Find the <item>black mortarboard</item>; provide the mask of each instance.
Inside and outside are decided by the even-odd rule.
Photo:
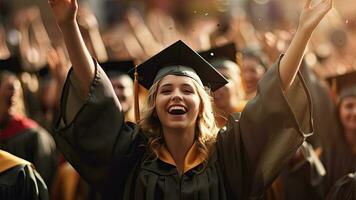
[[[229,43],[222,46],[216,47],[213,48],[208,50],[199,52],[199,53],[202,57],[208,61],[211,61],[217,59],[225,60],[229,60],[235,62],[236,62],[236,55],[238,51],[234,43]]]
[[[124,74],[128,74],[129,71],[135,66],[133,60],[111,60],[113,61],[102,62],[104,63],[99,63],[100,65],[109,77]]]
[[[340,100],[348,96],[356,96],[356,71],[352,71],[341,75],[337,75],[335,76],[329,77],[326,79],[329,84],[330,84],[331,88],[338,96],[338,97]]]
[[[204,85],[208,87],[213,91],[214,91],[228,83],[226,79],[203,58],[197,53],[180,40],[179,40],[138,66],[137,65],[138,79],[139,83],[144,87],[148,89],[156,82],[160,80],[167,75],[172,75],[187,76],[198,82],[199,84]]]
[[[16,56],[5,59],[1,59],[0,62],[0,71],[8,71],[13,73],[18,74],[23,71],[22,70],[21,63],[18,57]]]

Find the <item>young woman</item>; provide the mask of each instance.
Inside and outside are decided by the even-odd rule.
[[[218,132],[213,118],[209,96],[202,85],[210,85],[213,91],[227,83],[218,72],[211,69],[209,64],[183,43],[179,41],[161,52],[138,67],[141,84],[149,89],[148,108],[139,124],[124,123],[122,109],[104,72],[91,57],[83,42],[76,20],[77,4],[76,0],[49,0],[50,4],[58,24],[62,31],[73,66],[64,88],[61,105],[61,115],[57,124],[55,137],[58,145],[66,157],[85,179],[102,193],[105,199],[251,199],[262,198],[266,189],[277,175],[283,166],[312,131],[309,96],[300,76],[298,70],[305,48],[312,33],[319,22],[332,6],[332,0],[325,0],[312,7],[308,0],[300,18],[300,24],[293,41],[283,58],[269,70],[261,81],[258,95],[246,107],[239,120],[230,117],[227,128]]]
[[[335,81],[338,91],[338,99],[336,113],[339,127],[338,138],[332,145],[326,147],[322,155],[322,156],[327,172],[324,182],[325,186],[324,191],[326,193],[333,191],[329,191],[332,186],[337,187],[337,180],[350,173],[354,173],[356,170],[356,80],[355,82],[356,72],[353,72],[329,78],[330,83],[331,82]]]

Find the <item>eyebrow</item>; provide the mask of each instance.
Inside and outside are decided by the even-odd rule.
[[[174,86],[173,85],[172,83],[167,83],[165,84],[160,86],[159,88],[170,87]],[[190,87],[194,88],[194,86],[190,84],[186,83],[184,83],[179,86],[186,87]]]

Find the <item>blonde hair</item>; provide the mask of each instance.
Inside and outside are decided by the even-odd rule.
[[[196,89],[201,102],[200,107],[200,112],[197,119],[196,124],[196,130],[195,141],[198,147],[198,151],[207,157],[210,151],[212,144],[214,144],[217,135],[218,129],[216,125],[214,116],[213,112],[212,101],[209,90],[205,89],[194,81],[193,82]],[[152,154],[156,157],[158,157],[158,152],[160,148],[164,145],[164,139],[162,130],[161,123],[156,113],[156,107],[155,102],[160,81],[158,81],[152,85],[148,92],[146,108],[142,115],[142,119],[140,120],[139,125],[141,129],[148,139],[148,148]]]

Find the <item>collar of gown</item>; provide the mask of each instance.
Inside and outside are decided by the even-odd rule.
[[[196,143],[195,142],[189,150],[184,160],[183,173],[185,173],[190,170],[201,164],[205,159],[206,161],[206,156],[199,151]],[[162,161],[166,163],[170,164],[177,167],[177,166],[172,156],[164,144],[160,149],[158,153],[158,158]]]

